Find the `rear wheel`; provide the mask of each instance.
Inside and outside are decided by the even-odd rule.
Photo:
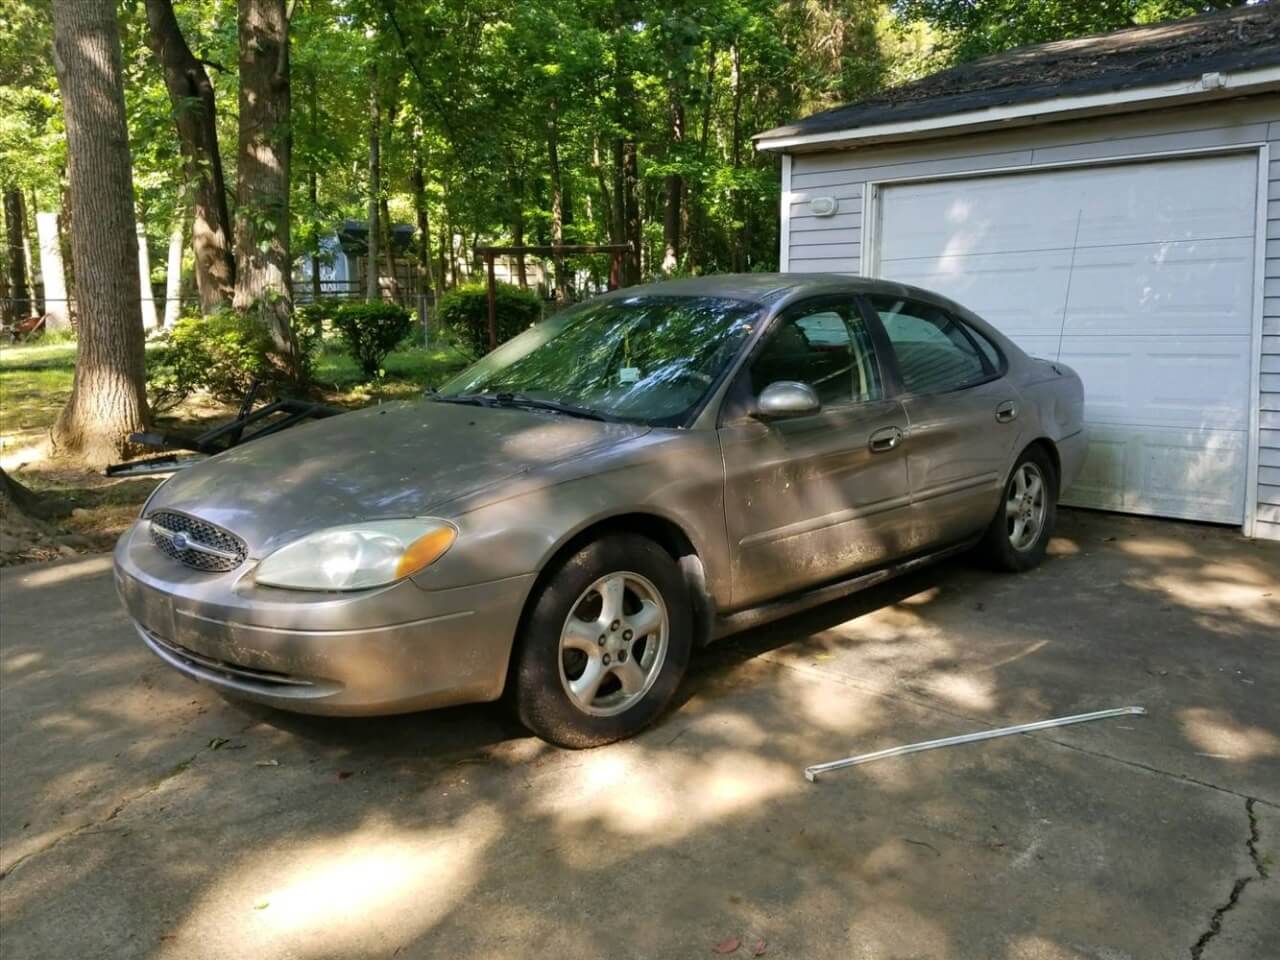
[[[1011,572],[1020,572],[1034,568],[1042,561],[1056,522],[1057,476],[1052,463],[1044,450],[1036,445],[1024,452],[1015,465],[1007,482],[1001,503],[984,538],[983,550],[995,567]]]
[[[542,739],[571,748],[596,746],[633,735],[653,721],[671,699],[686,669],[691,648],[691,620],[687,588],[673,559],[655,543],[638,535],[612,535],[590,543],[565,562],[541,590],[523,630],[515,667],[515,703],[521,721]]]

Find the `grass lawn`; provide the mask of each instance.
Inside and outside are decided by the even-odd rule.
[[[64,543],[75,549],[107,549],[137,514],[138,509],[160,478],[112,480],[51,456],[41,445],[71,392],[75,358],[75,343],[0,346],[0,460],[13,477],[43,496],[44,517],[68,533]],[[369,384],[353,360],[335,344],[326,345],[314,361],[315,388],[324,402],[353,409],[381,401],[417,397],[425,388],[437,386],[468,363],[467,356],[449,343],[429,350],[411,346],[392,353],[384,363],[385,377]],[[162,429],[197,433],[234,415],[234,408],[193,397],[156,421]],[[59,555],[47,550],[3,559],[22,561]]]

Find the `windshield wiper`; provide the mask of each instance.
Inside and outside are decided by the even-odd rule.
[[[517,408],[544,410],[590,420],[609,421],[611,418],[592,410],[551,400],[544,400],[510,392],[475,393],[452,395],[432,395],[430,399],[441,402],[447,402],[494,407]]]

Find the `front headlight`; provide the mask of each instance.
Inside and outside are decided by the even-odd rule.
[[[448,522],[432,519],[405,519],[380,521],[334,527],[308,535],[275,551],[262,561],[255,572],[258,584],[290,589],[337,591],[363,589],[387,584],[414,574],[437,560],[450,548],[457,536],[457,530]]]

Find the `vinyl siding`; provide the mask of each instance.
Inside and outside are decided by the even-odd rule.
[[[1257,507],[1254,534],[1258,538],[1280,539],[1280,110],[1273,107],[1275,118],[1268,125],[1269,158],[1267,193],[1267,240],[1265,248],[1263,319],[1259,408],[1260,438]]]
[[[1280,95],[1269,94],[1236,101],[1018,128],[996,133],[978,133],[936,140],[797,154],[792,157],[791,188],[784,209],[791,219],[785,269],[795,272],[861,273],[863,266],[864,229],[875,230],[864,222],[863,208],[868,182],[930,177],[1168,152],[1207,149],[1265,141],[1269,143],[1260,368],[1258,476],[1254,534],[1260,538],[1280,539]],[[834,216],[814,217],[809,202],[816,197],[835,197],[839,206]]]

